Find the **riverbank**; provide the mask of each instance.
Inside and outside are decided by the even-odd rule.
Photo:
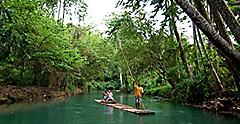
[[[24,102],[41,101],[45,101],[49,99],[56,98],[63,98],[78,94],[82,93],[82,90],[78,89],[74,92],[67,91],[65,90],[61,90],[51,89],[47,87],[28,86],[24,87],[20,87],[9,85],[5,86],[0,86],[0,105],[7,104],[11,104],[19,102]]]
[[[202,104],[197,104],[183,103],[181,104],[192,107],[197,108],[211,112],[214,112],[219,114],[226,115],[236,116],[236,117],[240,118],[240,101],[238,100],[234,100],[230,98],[217,98],[206,102]],[[162,100],[165,101],[173,101],[169,98],[167,98],[156,96],[153,98],[156,99],[158,101]]]
[[[234,101],[233,99],[229,98],[216,98],[216,99],[209,101],[203,104],[198,105],[194,105],[186,104],[190,106],[191,106],[205,110],[215,112],[221,114],[228,115],[232,115],[240,118],[240,101]]]

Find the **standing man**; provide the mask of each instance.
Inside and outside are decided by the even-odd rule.
[[[135,102],[135,106],[138,110],[139,108],[139,107],[141,100],[143,91],[143,87],[142,89],[140,82],[137,86],[134,82],[134,90]]]

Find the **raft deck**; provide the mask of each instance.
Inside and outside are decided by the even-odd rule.
[[[100,101],[102,100],[97,100],[95,99],[96,102],[100,104],[102,104],[115,108],[125,111],[139,115],[144,115],[155,114],[155,112],[147,110],[143,110],[134,108],[134,107],[118,103],[104,103]]]

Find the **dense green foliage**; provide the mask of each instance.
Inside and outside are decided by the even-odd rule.
[[[132,17],[127,13],[123,13],[122,15],[114,16],[113,20],[110,21],[109,25],[114,31],[110,29],[111,34],[110,36],[117,42],[121,42],[121,47],[117,55],[120,59],[119,63],[123,72],[128,72],[128,70],[122,54],[124,52],[130,67],[133,73],[133,77],[140,83],[144,86],[146,94],[155,95],[169,98],[172,96],[175,100],[179,100],[187,102],[196,102],[196,103],[204,101],[208,99],[215,94],[216,87],[214,83],[214,78],[211,74],[210,70],[205,70],[205,66],[207,65],[208,61],[203,57],[197,59],[196,54],[198,54],[195,46],[187,42],[187,39],[183,39],[185,49],[188,60],[192,66],[192,69],[195,76],[189,77],[187,72],[186,72],[183,64],[181,61],[177,42],[175,40],[172,36],[167,34],[160,30],[154,30],[153,25],[148,21],[141,18],[142,14],[139,15],[139,17]],[[217,51],[211,50],[207,52],[212,61],[217,65],[221,64],[221,58],[215,55]],[[223,71],[223,73],[229,74],[225,67],[218,67],[219,71]],[[129,82],[132,82],[124,85],[127,85],[131,88],[133,79],[129,77]],[[197,97],[200,99],[195,99]],[[129,73],[126,75],[130,75]]]
[[[199,33],[197,38],[197,30],[193,28],[195,33],[193,39],[186,39],[183,33],[179,35],[176,25],[176,20],[180,23],[187,19],[174,1],[154,0],[139,1],[137,0],[120,0],[118,4],[130,9],[132,11],[114,17],[111,23],[111,36],[115,38],[115,42],[121,42],[121,46],[127,57],[133,72],[133,78],[144,85],[147,94],[156,95],[166,97],[170,97],[178,101],[194,103],[201,103],[215,97],[221,97],[222,93],[226,94],[230,94],[233,96],[238,92],[235,86],[233,78],[230,71],[223,58],[219,56],[219,52],[214,49],[208,44],[206,39]],[[152,18],[148,18],[147,12],[144,11],[144,8],[148,2],[155,7],[151,14],[151,17],[155,17],[159,10],[163,10],[164,19],[159,26]],[[126,65],[123,61],[121,65],[125,65],[125,72],[127,72]],[[160,28],[160,30],[155,28],[157,24]],[[131,15],[134,11],[135,15],[131,17]],[[236,45],[237,49],[240,46]]]
[[[0,80],[1,84],[26,85],[38,85],[54,87],[70,87],[78,85],[84,85],[83,82],[90,82],[94,80],[104,81],[105,75],[111,75],[111,70],[108,69],[108,66],[112,66],[110,59],[113,54],[113,47],[108,43],[101,36],[96,33],[92,33],[89,29],[89,27],[84,27],[74,26],[71,24],[64,25],[59,21],[55,21],[52,17],[47,8],[42,7],[47,3],[43,0],[34,0],[30,1],[26,0],[6,0],[1,3],[1,26],[0,47],[1,51],[0,58]]]
[[[219,52],[207,43],[207,39],[198,32],[198,38],[188,39],[184,33],[179,33],[178,28],[176,24],[186,21],[186,17],[179,8],[174,1],[158,0],[151,1],[151,5],[155,7],[153,12],[149,16],[147,12],[143,9],[146,1],[141,2],[137,0],[129,1],[120,0],[119,5],[129,8],[125,12],[118,14],[113,14],[107,23],[108,30],[106,33],[109,37],[103,37],[100,32],[92,31],[91,26],[79,26],[63,23],[65,14],[73,15],[71,9],[76,11],[79,21],[83,20],[86,13],[86,4],[81,0],[65,0],[62,4],[65,11],[60,19],[58,8],[60,9],[58,0],[3,0],[0,4],[0,47],[1,51],[0,56],[0,84],[48,86],[55,88],[65,88],[72,91],[79,86],[89,89],[104,89],[110,87],[127,91],[132,91],[133,81],[142,84],[145,90],[145,94],[155,95],[173,99],[177,101],[196,103],[200,103],[218,96],[225,92],[234,94],[237,90],[232,75],[224,62],[224,58],[219,56]],[[161,23],[154,18],[159,10],[163,11],[164,18]],[[231,8],[237,16],[239,14],[239,6],[230,1]],[[223,90],[219,89],[219,81],[223,86]],[[54,20],[54,15],[58,15],[58,20]],[[235,45],[238,51],[239,45]],[[74,9],[72,7],[78,7]]]

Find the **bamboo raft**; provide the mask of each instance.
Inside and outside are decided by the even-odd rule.
[[[125,111],[135,114],[140,115],[144,115],[155,114],[155,112],[148,110],[143,110],[137,109],[131,106],[126,105],[114,102],[109,102],[105,103],[101,101],[103,100],[96,100],[95,98],[95,100],[97,103],[109,106],[115,108]]]

